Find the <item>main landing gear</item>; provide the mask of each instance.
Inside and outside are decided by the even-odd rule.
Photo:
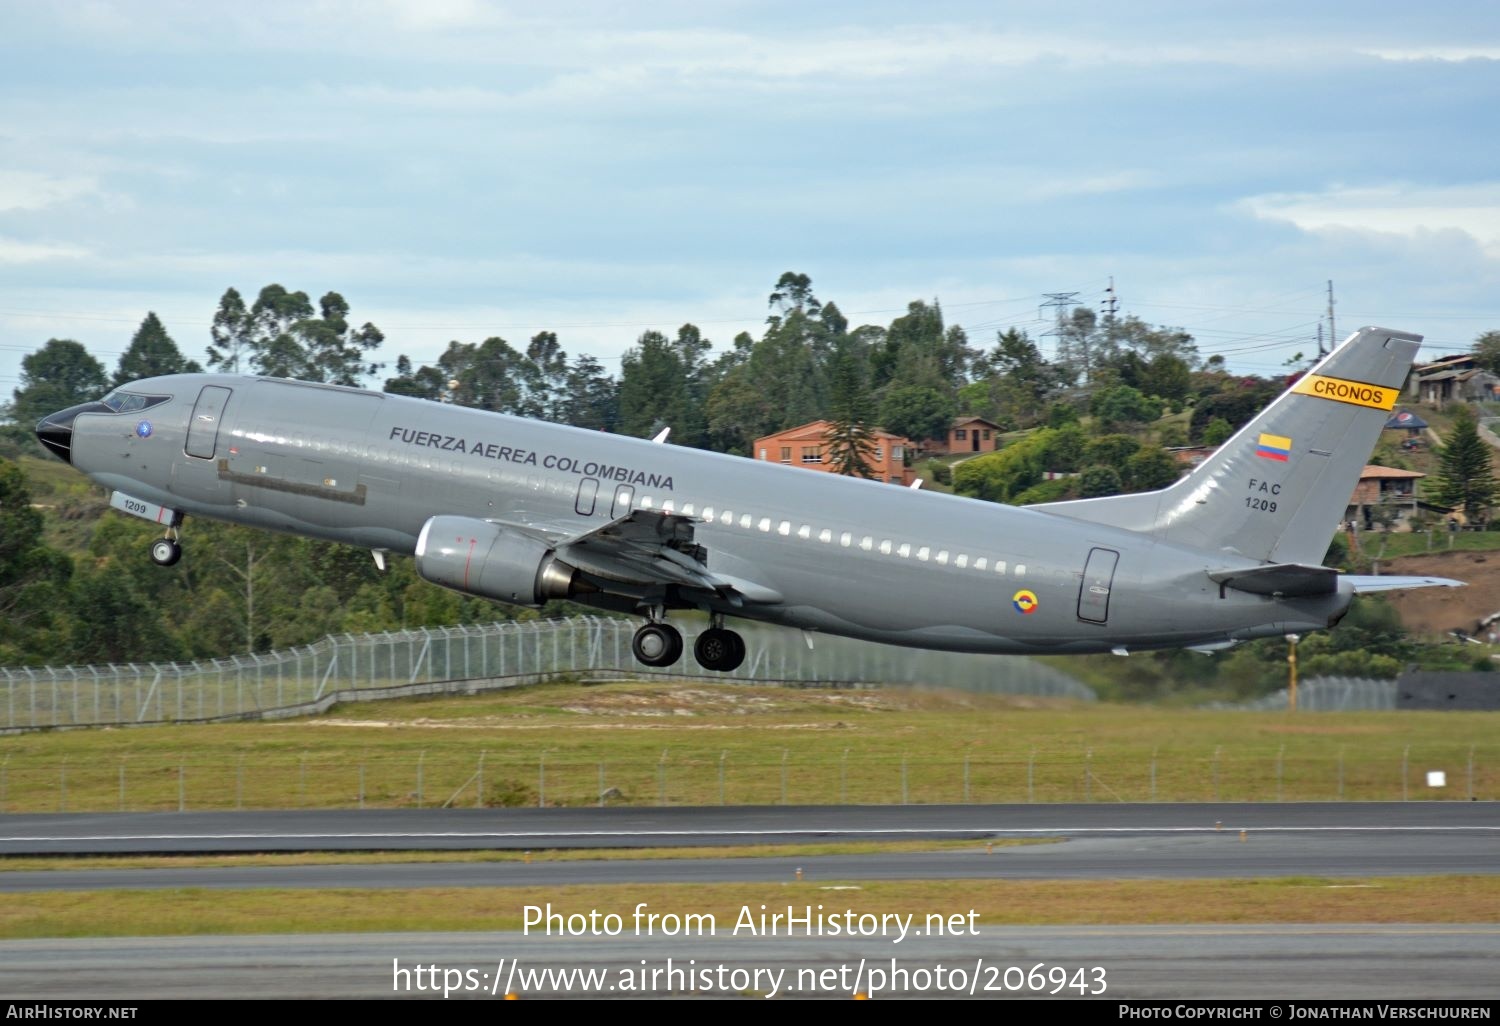
[[[746,655],[746,646],[740,635],[723,627],[721,617],[715,616],[713,626],[698,636],[694,645],[694,657],[703,668],[719,672],[728,672],[740,667]],[[638,628],[631,642],[632,653],[639,662],[651,667],[665,667],[675,664],[683,653],[684,644],[681,632],[657,618]]]

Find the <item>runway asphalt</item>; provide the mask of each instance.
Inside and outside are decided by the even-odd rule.
[[[509,991],[524,997],[646,997],[849,998],[857,990],[872,996],[1082,999],[1238,1000],[1280,1003],[1278,1011],[1258,1018],[1293,1018],[1296,1001],[1337,999],[1371,1001],[1434,999],[1493,1002],[1500,997],[1500,926],[1443,925],[979,927],[979,936],[910,937],[751,937],[725,922],[694,938],[619,936],[549,938],[509,933],[390,934],[98,939],[13,941],[0,944],[0,992],[12,999],[108,1000],[286,998],[357,998],[496,999]]]
[[[849,996],[854,989],[907,996],[1040,997],[1061,978],[1056,998],[1296,1000],[1500,999],[1500,910],[1476,907],[1473,925],[987,927],[898,939],[887,926],[866,934],[751,936],[723,922],[701,936],[645,936],[626,927],[616,936],[523,936],[518,933],[86,939],[0,942],[0,993],[12,998],[100,999],[382,997],[448,998],[497,996],[509,988],[526,996]],[[967,838],[973,847],[935,853],[752,859],[546,861],[0,873],[0,889],[11,891],[142,888],[350,887],[370,889],[738,880],[828,882],[825,905],[835,911],[842,880],[949,878],[1152,878],[1492,874],[1500,870],[1500,804],[1496,803],[1415,802],[1284,804],[542,809],[34,815],[0,816],[0,854],[596,848],[745,844],[838,839]],[[1061,837],[1060,843],[985,850],[986,838]]]
[[[829,806],[383,810],[309,810],[177,813],[17,814],[0,817],[0,855],[295,851],[516,849],[748,844],[825,840],[1120,835],[1308,831],[1392,836],[1410,832],[1444,832],[1500,837],[1500,802],[1420,802],[1374,803],[1290,803]]]

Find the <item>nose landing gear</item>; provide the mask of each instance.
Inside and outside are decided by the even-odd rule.
[[[176,527],[168,527],[166,536],[153,542],[150,548],[150,557],[155,564],[165,567],[174,565],[181,559],[183,551],[178,536]]]

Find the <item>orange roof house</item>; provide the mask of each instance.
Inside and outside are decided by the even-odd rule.
[[[828,442],[831,421],[819,420],[756,439],[751,453],[754,459],[817,471],[835,472]],[[877,428],[871,431],[876,447],[867,463],[872,479],[895,484],[908,485],[914,480],[915,474],[906,464],[906,455],[913,447],[909,440]]]

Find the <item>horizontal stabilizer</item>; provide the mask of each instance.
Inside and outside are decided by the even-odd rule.
[[[1342,579],[1351,583],[1356,593],[1366,593],[1392,590],[1431,587],[1466,587],[1466,582],[1445,578],[1425,576],[1408,576],[1392,575],[1370,576],[1343,575]]]
[[[1338,572],[1332,568],[1299,564],[1271,564],[1255,567],[1227,570],[1209,571],[1209,578],[1220,584],[1247,593],[1284,597],[1300,597],[1331,594],[1337,590]]]

